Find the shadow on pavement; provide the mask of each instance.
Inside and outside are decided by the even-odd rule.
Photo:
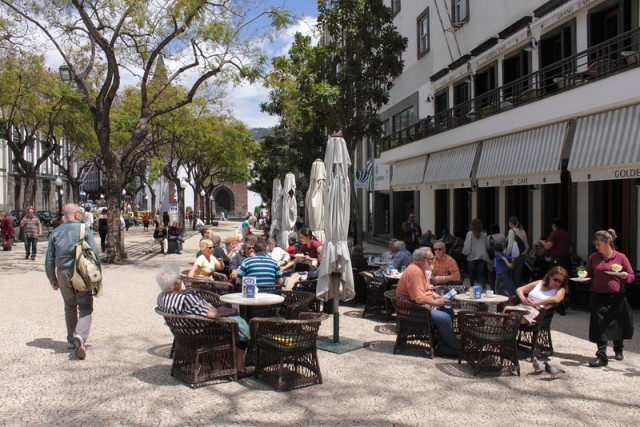
[[[172,345],[173,344],[165,344],[161,345],[155,346],[148,350],[148,353],[154,356],[168,359]]]
[[[56,353],[70,353],[71,350],[67,348],[67,342],[54,340],[50,338],[37,338],[32,341],[26,343],[27,346],[39,348],[44,349],[52,350]]]
[[[385,324],[381,325],[377,325],[374,327],[374,331],[381,334],[388,335],[393,335],[395,336],[397,332],[395,324]]]

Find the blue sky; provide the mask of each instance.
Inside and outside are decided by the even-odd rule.
[[[292,25],[278,36],[274,42],[264,47],[266,52],[269,56],[286,55],[296,32],[310,34],[314,27],[317,14],[317,0],[265,0],[263,8],[282,5],[296,16]],[[258,82],[252,85],[246,84],[233,88],[228,97],[228,104],[234,116],[250,127],[270,127],[276,125],[279,118],[260,112],[259,104],[268,99],[268,91]]]

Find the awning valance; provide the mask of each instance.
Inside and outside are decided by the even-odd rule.
[[[485,141],[483,143],[476,174],[477,182],[479,187],[489,187],[519,185],[547,184],[560,182],[561,154],[567,131],[567,121],[551,125],[512,134]]]
[[[640,178],[640,104],[608,111],[585,117],[578,118],[569,160],[568,169],[574,182]]]
[[[424,178],[424,183],[428,185],[430,189],[471,188],[471,174],[478,144],[475,143],[459,147],[430,154]]]
[[[426,156],[420,156],[414,158],[401,161],[394,164],[392,169],[391,188],[395,191],[408,191],[419,190],[422,184],[427,158]]]

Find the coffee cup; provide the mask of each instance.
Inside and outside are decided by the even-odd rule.
[[[486,290],[486,296],[489,297],[493,297],[494,295],[494,291],[492,290]]]

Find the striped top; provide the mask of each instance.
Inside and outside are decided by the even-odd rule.
[[[37,216],[29,217],[25,216],[22,220],[20,226],[23,230],[24,237],[33,238],[37,238],[40,233],[41,228],[41,224]]]
[[[195,295],[188,293],[161,293],[157,299],[157,305],[159,309],[168,314],[183,315],[198,315],[205,316],[209,310],[209,306],[207,302]]]
[[[278,279],[282,277],[282,272],[277,261],[274,260],[263,253],[260,253],[255,256],[246,258],[238,270],[239,276],[243,277],[248,276],[256,278],[256,282],[259,288],[273,287]]]

